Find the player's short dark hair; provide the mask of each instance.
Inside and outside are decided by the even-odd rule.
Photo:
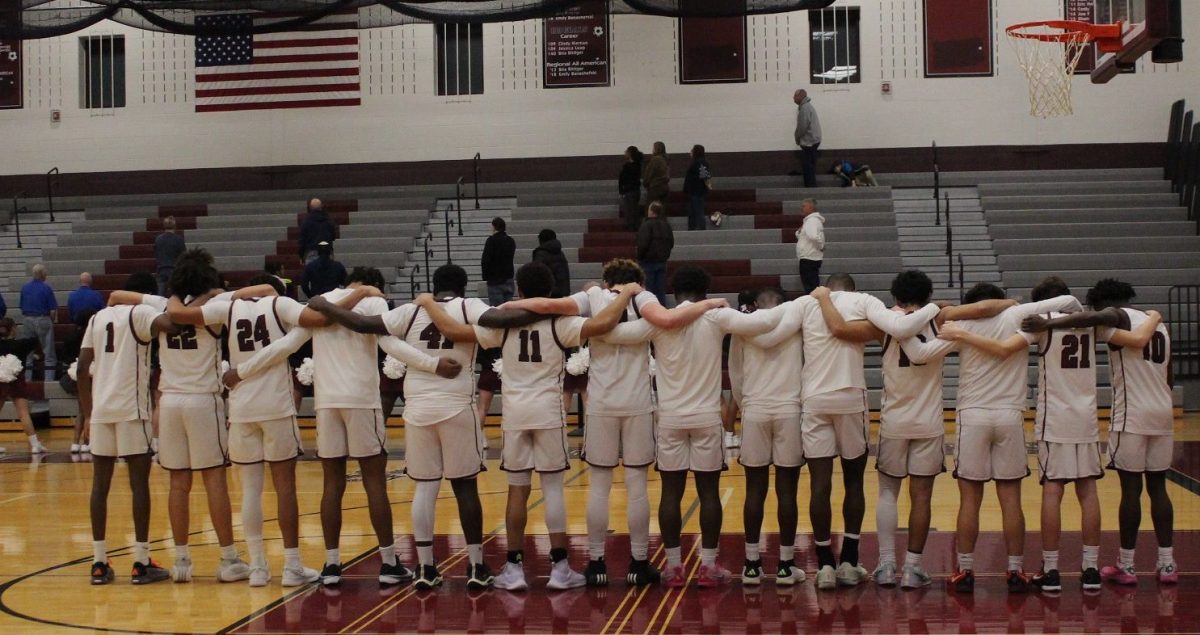
[[[557,238],[556,232],[554,230],[546,228],[541,230],[538,235],[539,243],[544,243],[553,240]]]
[[[833,273],[827,279],[826,286],[832,290],[851,291],[856,291],[856,284],[854,279],[850,274],[844,273]]]
[[[904,305],[927,304],[932,294],[934,285],[928,275],[921,271],[913,269],[901,272],[893,280],[890,291],[897,302]]]
[[[497,231],[501,231],[502,232],[506,230],[506,222],[503,218],[499,217],[494,217],[491,222],[492,227]]]
[[[963,302],[968,304],[990,299],[1006,299],[1006,292],[1002,288],[994,284],[985,282],[980,282],[975,285],[964,294]]]
[[[385,290],[386,282],[382,274],[379,269],[373,267],[357,266],[352,269],[347,278],[347,285],[356,282],[366,286],[371,286],[383,291]]]
[[[737,301],[738,307],[754,305],[761,290],[762,289],[745,289],[738,292]]]
[[[545,264],[538,262],[530,262],[519,268],[516,274],[516,283],[522,297],[527,298],[549,297],[553,291],[555,283],[553,273]]]
[[[672,285],[675,296],[703,297],[707,294],[711,279],[707,272],[698,267],[687,265],[677,269],[672,278]]]
[[[626,258],[616,258],[605,263],[602,273],[602,279],[607,285],[612,286],[631,283],[644,284],[645,280],[645,273],[637,262]]]
[[[1065,295],[1070,295],[1070,289],[1064,280],[1057,276],[1048,276],[1031,290],[1031,299],[1036,302]]]
[[[754,299],[755,304],[759,304],[763,298],[773,298],[776,305],[783,303],[786,298],[786,294],[781,288],[773,286],[769,286],[758,290]]]
[[[256,286],[266,284],[271,285],[279,296],[286,296],[286,287],[280,279],[274,275],[268,274],[260,274],[255,276],[248,281],[247,286]]]
[[[1137,295],[1132,285],[1114,278],[1106,278],[1099,281],[1086,293],[1086,302],[1093,310],[1101,310],[1109,307],[1129,304]]]
[[[168,281],[170,293],[181,298],[196,297],[221,286],[221,278],[215,267],[212,255],[203,248],[195,248],[187,251],[178,258]]]
[[[140,293],[147,295],[153,295],[158,293],[158,286],[157,281],[154,275],[147,272],[136,272],[129,275],[124,286],[124,290]]]
[[[433,291],[435,293],[451,292],[458,296],[464,296],[468,282],[468,276],[466,272],[462,267],[452,264],[447,264],[439,267],[434,271],[432,279]]]

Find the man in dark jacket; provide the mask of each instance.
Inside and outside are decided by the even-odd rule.
[[[554,289],[551,297],[559,298],[571,295],[570,284],[570,275],[569,264],[562,250],[561,244],[553,230],[544,228],[539,234],[539,246],[532,251],[532,262],[541,262],[549,267],[554,277]]]
[[[159,294],[164,297],[169,295],[167,283],[178,259],[186,250],[186,246],[184,238],[176,232],[176,220],[172,215],[163,219],[163,225],[164,231],[155,238],[154,247]]]
[[[688,227],[689,231],[706,229],[706,200],[712,179],[709,165],[706,159],[704,146],[698,144],[693,146],[691,153],[692,162],[686,172],[684,184],[684,191],[687,197]]]
[[[506,221],[502,218],[496,217],[492,219],[493,234],[486,240],[481,259],[482,277],[487,284],[489,304],[497,306],[512,299],[515,294],[514,271],[513,261],[516,248],[515,242],[506,232]]]
[[[317,257],[305,266],[301,280],[301,288],[307,297],[311,298],[344,286],[347,279],[347,272],[342,263],[332,259],[333,248],[329,242],[321,241],[316,248]]]
[[[308,212],[301,225],[298,243],[300,261],[307,264],[317,258],[317,246],[322,242],[332,243],[336,237],[336,226],[324,211],[321,199],[313,198],[308,202]]]
[[[637,241],[637,258],[646,278],[646,290],[654,293],[662,305],[666,307],[666,266],[674,246],[673,232],[668,221],[661,216],[663,212],[662,204],[656,201],[650,204],[647,210],[647,217],[639,229]]]

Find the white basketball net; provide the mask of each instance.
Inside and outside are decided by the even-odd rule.
[[[1029,82],[1030,115],[1046,118],[1073,114],[1072,103],[1072,78],[1084,52],[1091,45],[1091,38],[1088,33],[1080,31],[1064,31],[1060,28],[1039,25],[1021,28],[1019,32],[1009,32],[1009,39],[1014,48],[1018,62]],[[1052,35],[1062,40],[1046,41],[1021,35]]]

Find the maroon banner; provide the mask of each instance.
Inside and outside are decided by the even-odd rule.
[[[925,31],[925,77],[937,77],[989,76],[993,74],[992,0],[924,0]]]
[[[702,83],[747,82],[746,21],[744,16],[732,17],[679,17],[679,40],[680,84]]]
[[[606,0],[585,0],[569,7],[560,14],[543,20],[543,47],[544,87],[551,88],[610,86],[610,46],[608,6]]]
[[[14,109],[23,107],[22,55],[22,40],[0,40],[0,109]],[[0,23],[11,25],[19,25],[21,18],[21,3],[17,0],[0,1]]]

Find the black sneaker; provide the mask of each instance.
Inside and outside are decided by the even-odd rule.
[[[590,559],[585,569],[584,574],[587,586],[594,587],[607,586],[608,582],[606,560],[602,557],[595,559]]]
[[[414,573],[401,563],[397,562],[395,565],[381,564],[379,576],[379,582],[384,585],[394,585],[412,581],[414,577]]]
[[[1056,592],[1061,591],[1061,583],[1059,571],[1055,569],[1047,571],[1043,570],[1033,576],[1031,583],[1035,587],[1044,592]]]
[[[443,578],[435,565],[419,565],[418,570],[419,574],[414,581],[414,585],[417,589],[424,590],[430,590],[440,586],[443,582]]]
[[[1028,592],[1030,584],[1030,577],[1022,571],[1018,570],[1009,570],[1007,577],[1007,586],[1009,593],[1024,593]]]
[[[116,574],[108,562],[94,562],[91,571],[91,585],[105,585],[114,581]]]
[[[762,566],[761,559],[757,560],[749,560],[745,560],[741,579],[744,586],[756,586],[762,583]]]
[[[467,587],[471,590],[480,590],[490,588],[494,582],[494,577],[487,565],[483,562],[476,564],[469,564],[467,572]]]
[[[972,569],[958,571],[947,579],[948,587],[956,593],[969,594],[973,593],[975,580]]]
[[[1081,580],[1082,589],[1086,591],[1098,590],[1102,588],[1102,579],[1097,569],[1093,567],[1082,571]]]
[[[648,560],[641,560],[631,559],[626,579],[627,584],[637,586],[643,586],[660,583],[661,575],[658,569],[653,566]]]
[[[779,560],[776,578],[776,584],[779,586],[791,586],[805,581],[806,575],[803,569],[796,566],[793,560]]]
[[[136,585],[144,585],[167,580],[170,578],[170,573],[152,560],[147,563],[134,563],[131,578],[131,582]]]
[[[340,584],[342,575],[342,568],[340,564],[326,564],[323,568],[320,574],[320,583],[324,586],[335,586]]]

